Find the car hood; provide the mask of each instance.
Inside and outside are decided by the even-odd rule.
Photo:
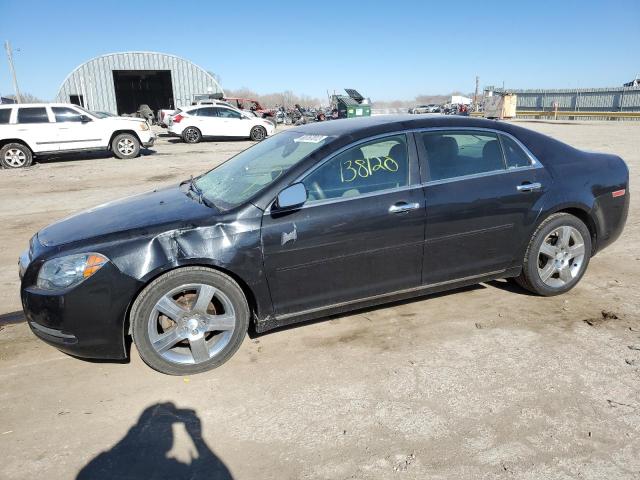
[[[104,123],[114,123],[130,125],[134,123],[138,124],[146,122],[146,120],[141,118],[135,117],[129,117],[118,116],[114,117],[106,117],[97,120]]]
[[[155,231],[159,228],[165,229],[168,225],[177,228],[192,226],[211,218],[219,211],[206,206],[187,196],[184,192],[185,187],[175,186],[110,202],[76,214],[45,227],[38,234],[38,241],[47,248],[112,234],[142,230]]]

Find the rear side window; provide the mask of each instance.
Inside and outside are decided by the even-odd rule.
[[[0,124],[7,124],[9,123],[12,109],[8,108],[3,108],[5,109],[0,109]]]
[[[521,167],[530,166],[531,162],[529,157],[513,139],[505,135],[501,135],[502,144],[507,165],[509,169]]]
[[[51,107],[57,122],[82,122],[82,115],[77,111],[73,109],[66,107]]]
[[[203,117],[216,117],[216,109],[212,107],[207,107],[205,108],[201,108],[197,110],[197,115]]]
[[[49,121],[47,113],[45,108],[39,107],[27,107],[23,108],[18,108],[18,123],[26,124],[27,123],[48,123]]]
[[[441,180],[489,172],[504,170],[505,166],[499,141],[496,134],[484,132],[444,132],[429,132],[421,134],[429,166],[430,180]]]

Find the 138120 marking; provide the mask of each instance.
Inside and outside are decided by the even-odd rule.
[[[375,173],[379,171],[397,172],[399,168],[398,164],[394,159],[389,156],[383,157],[376,157],[364,159],[353,160],[346,160],[340,164],[341,172],[341,183],[348,183],[354,181],[357,177],[366,178],[371,176]]]

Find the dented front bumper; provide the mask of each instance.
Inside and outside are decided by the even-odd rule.
[[[49,291],[38,288],[33,280],[37,275],[36,266],[27,267],[24,273],[21,291],[21,297],[24,314],[33,333],[42,340],[64,352],[78,357],[102,359],[125,359],[127,354],[124,338],[125,321],[130,302],[142,286],[139,282],[120,272],[114,265],[109,263],[93,276],[75,287],[64,291]]]

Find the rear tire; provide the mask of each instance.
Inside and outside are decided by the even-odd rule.
[[[132,306],[130,317],[133,340],[143,361],[153,369],[169,375],[187,375],[207,371],[222,365],[237,351],[245,337],[249,325],[250,313],[246,298],[242,290],[232,278],[221,272],[206,267],[194,266],[172,270],[153,281],[142,291]]]
[[[255,126],[251,129],[250,133],[250,137],[252,141],[262,141],[267,136],[267,132],[265,128],[261,126]]]
[[[116,156],[121,159],[130,159],[138,156],[140,149],[140,143],[138,139],[135,135],[128,133],[124,133],[116,136],[112,142],[112,150],[115,155]]]
[[[567,213],[558,213],[550,216],[539,225],[532,237],[524,257],[522,272],[515,280],[520,286],[534,293],[544,296],[552,296],[564,293],[572,289],[580,280],[586,271],[590,258],[592,245],[590,232],[586,225],[578,218]]]
[[[193,144],[201,142],[202,136],[201,131],[195,127],[187,127],[182,134],[183,141],[186,143]]]
[[[12,169],[29,167],[32,163],[33,157],[31,150],[26,145],[19,143],[9,143],[0,149],[0,163],[3,168]]]

